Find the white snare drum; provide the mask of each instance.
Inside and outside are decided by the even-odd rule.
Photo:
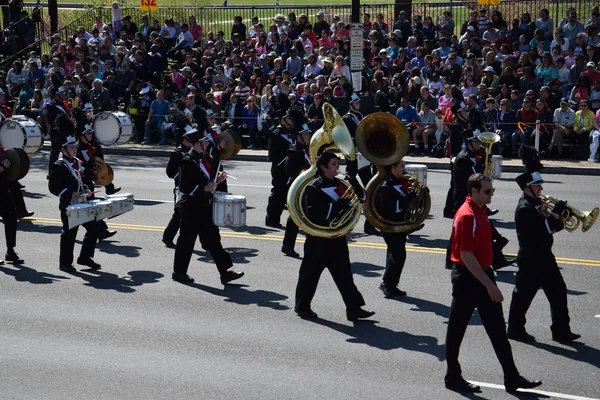
[[[110,217],[113,215],[113,205],[111,201],[105,200],[97,200],[93,200],[88,203],[93,204],[96,208],[96,222]]]
[[[112,203],[112,213],[109,218],[112,218],[133,210],[134,208],[134,198],[132,194],[128,193],[121,193],[123,194],[108,195],[106,199]]]
[[[215,193],[213,201],[213,221],[216,226],[233,227],[240,227],[246,225],[246,197],[238,195],[232,195],[224,193]]]
[[[43,142],[43,138],[41,130],[36,121],[30,118],[20,115],[16,115],[4,121],[0,127],[0,145],[6,149],[13,148],[21,148],[25,150],[25,152],[30,154],[37,153],[41,149]]]
[[[371,162],[364,157],[360,152],[357,152],[356,154],[356,158],[358,166],[357,165],[358,170],[368,167],[371,165]]]
[[[491,156],[492,166],[492,178],[499,178],[502,176],[503,158],[501,155],[493,155]]]
[[[426,186],[427,186],[427,166],[423,164],[408,164],[405,166],[405,170],[410,173],[417,177],[420,183]]]
[[[71,229],[79,225],[81,225],[91,221],[94,221],[96,217],[96,205],[89,203],[84,203],[80,204],[74,204],[66,207],[66,211],[68,219],[69,229]]]
[[[133,123],[129,115],[120,111],[114,112],[102,112],[95,117],[93,124],[96,139],[102,146],[110,146],[116,144],[124,144],[129,141],[133,133]]]

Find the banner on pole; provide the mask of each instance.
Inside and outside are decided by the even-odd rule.
[[[143,11],[156,11],[158,7],[158,0],[140,0],[140,10]]]

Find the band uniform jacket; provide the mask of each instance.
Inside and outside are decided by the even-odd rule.
[[[174,180],[175,187],[179,187],[179,181],[180,174],[179,170],[181,163],[183,159],[190,149],[182,144],[171,152],[169,160],[166,167],[166,173],[169,178]]]
[[[331,221],[350,208],[350,202],[345,199],[341,199],[348,187],[341,182],[338,178],[330,179],[322,175],[305,189],[304,208],[308,218],[312,223],[323,226],[329,226]],[[366,201],[366,194],[356,180],[352,184],[360,201]]]
[[[285,167],[285,163],[288,149],[292,143],[292,141],[289,130],[280,125],[270,130],[268,151],[269,159],[274,167]]]
[[[289,146],[287,153],[287,157],[285,164],[286,175],[288,179],[288,185],[289,187],[292,183],[300,174],[303,171],[310,168],[311,164],[310,158],[306,147],[303,143],[295,142]]]
[[[396,177],[392,174],[390,174],[381,186],[377,193],[378,198],[377,199],[376,206],[383,218],[396,222],[401,222],[406,220],[406,215],[409,210],[411,200],[415,197],[414,193],[409,191],[411,184],[408,180]]]
[[[71,204],[72,194],[80,191],[79,183],[75,175],[80,174],[82,182],[90,181],[91,169],[84,168],[82,161],[76,158],[71,158],[63,156],[63,158],[56,161],[52,166],[49,178],[49,188],[50,192],[59,198],[59,209],[62,211]],[[87,185],[83,184],[82,190],[88,189]],[[69,169],[68,165],[72,166]]]
[[[360,112],[349,110],[342,118],[345,124],[348,129],[353,140],[355,140],[355,135],[357,127],[363,118],[363,116]]]
[[[215,130],[210,129],[207,134],[210,139],[209,145],[206,150],[206,154],[208,154],[212,160],[213,167],[220,172],[223,171],[224,168],[221,162],[221,154],[218,148],[219,141],[219,132]],[[225,180],[219,184],[216,190],[223,192],[228,192],[227,181]]]
[[[478,158],[475,153],[466,148],[461,151],[455,159],[452,171],[454,187],[453,196],[453,211],[456,212],[464,202],[468,194],[467,191],[467,183],[470,176],[476,173],[481,173],[484,171],[483,158]]]
[[[97,155],[97,151],[95,147],[90,143],[84,143],[80,141],[78,146],[77,157],[82,163],[83,167],[87,170],[92,170],[96,164],[95,158]],[[86,173],[83,182],[88,188],[93,188],[93,173]]]
[[[550,262],[555,262],[554,256],[552,252],[553,238],[553,234],[563,229],[564,227],[561,221],[551,215],[547,217],[542,214],[540,200],[523,195],[519,200],[515,213],[515,219],[516,229],[519,245],[519,250],[517,260],[519,267],[530,267],[541,266]]]
[[[204,191],[205,186],[214,181],[215,171],[212,161],[208,155],[199,153],[193,150],[184,155],[179,168],[179,189],[182,194],[181,204],[188,202],[198,203],[202,207],[209,208],[213,197],[213,193]]]

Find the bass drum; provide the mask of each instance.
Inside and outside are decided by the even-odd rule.
[[[0,126],[0,145],[6,149],[13,148],[23,149],[26,153],[33,154],[39,152],[43,143],[43,138],[41,130],[36,121],[28,117],[21,115],[16,115],[4,121]]]
[[[103,146],[111,146],[117,144],[124,144],[129,141],[133,133],[133,123],[129,115],[120,111],[114,112],[102,112],[96,116],[93,122],[93,128],[96,140]]]

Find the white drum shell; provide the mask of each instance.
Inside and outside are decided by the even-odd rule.
[[[503,162],[503,157],[500,155],[493,155],[491,156],[492,166],[492,178],[501,178],[502,174]]]
[[[113,215],[113,205],[111,201],[103,200],[93,200],[89,202],[96,207],[96,221],[99,221],[108,218]]]
[[[42,132],[36,121],[28,117],[21,115],[16,115],[4,121],[0,127],[0,145],[6,149],[15,148],[22,148],[25,152],[30,154],[37,153],[42,148],[43,140]]]
[[[216,226],[231,227],[241,227],[246,225],[246,199],[244,196],[224,194],[215,194],[213,201],[213,221]]]
[[[121,198],[125,198],[130,200],[134,200],[134,195],[130,193],[126,193],[120,193],[109,195],[106,196],[107,199]]]
[[[96,205],[88,203],[84,203],[82,204],[74,204],[66,207],[66,211],[69,227],[71,229],[79,225],[81,225],[91,221],[94,221],[96,217]]]
[[[405,170],[410,173],[417,177],[420,183],[426,186],[427,186],[427,166],[423,164],[408,164],[405,166]]]
[[[93,127],[96,139],[102,146],[111,146],[115,144],[125,144],[130,140],[133,133],[133,123],[129,115],[121,111],[117,111],[115,112],[103,112],[99,114],[94,118]]]
[[[112,215],[109,217],[113,217],[132,211],[134,208],[134,199],[126,197],[112,197],[108,200],[110,200],[112,204]]]

